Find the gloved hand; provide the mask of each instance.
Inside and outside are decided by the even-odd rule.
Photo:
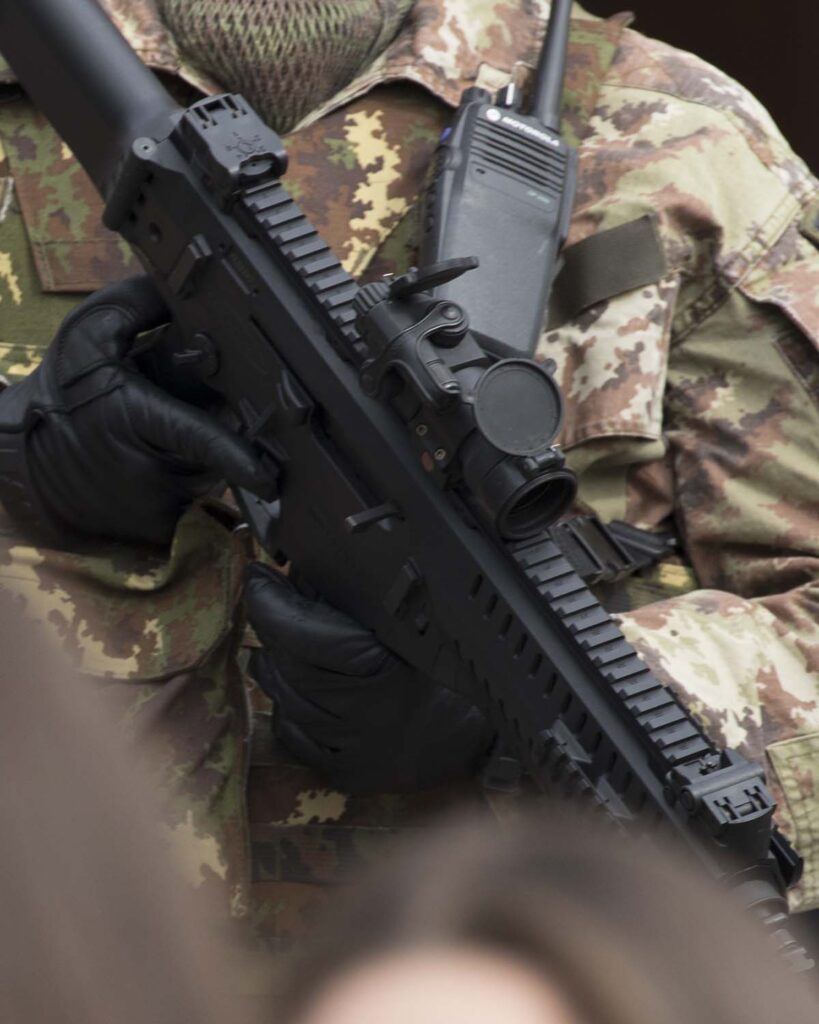
[[[151,280],[141,276],[108,287],[89,297],[66,318],[42,363],[28,378],[0,392],[0,494],[11,512],[46,530],[54,539],[88,535],[160,544],[169,541],[181,511],[222,479],[263,494],[266,478],[251,448],[206,413],[165,393],[130,366],[127,357],[137,334],[168,322],[169,314]]]
[[[248,571],[246,598],[248,617],[264,647],[251,658],[251,673],[274,702],[273,733],[291,752],[343,791],[358,793],[419,789],[457,778],[474,769],[492,744],[494,733],[483,713],[463,696],[439,686],[402,661],[380,644],[371,632],[325,602],[305,599],[282,574],[256,563]]]

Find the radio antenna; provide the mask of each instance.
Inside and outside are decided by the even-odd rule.
[[[558,133],[560,128],[563,92],[572,6],[573,0],[553,0],[552,7],[544,42],[538,65],[531,114],[548,129]]]

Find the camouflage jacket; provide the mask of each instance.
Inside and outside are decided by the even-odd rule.
[[[764,763],[780,805],[780,820],[806,858],[808,869],[793,904],[806,909],[819,903],[819,657],[819,186],[757,102],[735,82],[698,59],[633,32],[623,17],[602,21],[577,8],[572,34],[565,129],[580,147],[578,192],[569,245],[651,213],[656,218],[667,270],[655,283],[599,300],[541,338],[539,355],[555,360],[568,408],[562,443],[580,480],[580,505],[647,528],[670,525],[682,540],[688,565],[663,565],[633,584],[623,628],[660,675],[681,692],[715,738]],[[549,2],[419,0],[400,35],[364,74],[305,121],[289,139],[291,188],[351,271],[364,277],[406,265],[414,246],[416,201],[441,127],[463,87],[528,81]],[[27,371],[75,295],[129,270],[129,254],[97,226],[99,207],[67,150],[22,99],[0,108],[8,176],[0,191],[0,369],[12,376]],[[163,630],[165,596],[185,592],[184,573],[153,590],[130,563],[117,576],[118,597],[92,625],[89,610],[100,593],[86,582],[94,573],[52,566],[57,557],[27,549],[10,537],[7,576],[75,648],[79,660],[106,656],[106,672],[125,679],[164,679],[164,662],[176,649],[175,630]],[[149,0],[105,2],[143,59],[193,88],[217,88],[183,60]],[[256,793],[256,808],[271,838],[282,825],[362,822],[373,809],[321,791],[282,806],[270,789]],[[185,665],[212,654],[217,637],[227,637],[235,586],[211,582],[220,629],[187,628],[183,636],[210,638],[188,646]],[[320,850],[301,834],[299,859],[332,874]],[[213,579],[233,580],[232,555],[213,562]],[[289,770],[277,770],[278,786],[295,785]],[[280,871],[281,846],[264,870]],[[198,601],[190,614],[205,617]]]

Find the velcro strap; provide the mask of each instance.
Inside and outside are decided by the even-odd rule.
[[[648,214],[634,221],[598,233],[564,250],[562,255],[563,265],[556,279],[550,303],[547,324],[549,330],[562,326],[575,318],[586,308],[636,288],[655,283],[666,275],[667,265],[654,214]]]

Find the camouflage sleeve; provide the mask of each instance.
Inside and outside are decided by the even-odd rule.
[[[806,873],[793,904],[803,910],[819,905],[819,250],[800,230],[804,223],[792,223],[771,250],[750,271],[717,310],[671,348],[665,397],[665,430],[670,468],[675,482],[675,515],[702,590],[639,609],[622,617],[627,634],[683,696],[714,737],[766,765],[769,780],[778,798],[780,820],[806,860]],[[813,204],[805,216],[814,219],[819,206]]]
[[[100,698],[110,705],[122,725],[125,738],[156,775],[165,810],[163,824],[170,847],[183,873],[194,885],[207,887],[234,912],[243,912],[247,900],[248,856],[244,787],[248,733],[247,700],[236,657],[240,634],[239,603],[244,557],[224,522],[208,511],[198,507],[181,519],[169,553],[160,553],[119,546],[105,550],[96,544],[93,553],[69,553],[30,545],[20,531],[0,512],[0,587],[15,598],[31,620],[68,655],[73,666],[99,684]]]
[[[114,705],[125,729],[155,766],[165,799],[165,825],[169,842],[191,882],[212,889],[237,912],[246,905],[249,868],[244,786],[248,725],[245,691],[236,660],[240,586],[244,553],[232,537],[232,521],[198,508],[181,520],[171,550],[165,554],[121,547],[76,554],[34,547],[0,509],[0,587],[14,596],[70,656],[72,663],[99,683],[102,697]],[[92,189],[60,141],[21,98],[0,105],[0,372],[13,381],[33,370],[64,317],[87,292],[137,269],[117,241],[97,227],[101,209]]]
[[[44,294],[38,278],[8,159],[0,119],[0,371],[12,381],[26,375],[39,363],[42,350],[49,342],[63,318],[73,307],[81,296],[76,294]]]

